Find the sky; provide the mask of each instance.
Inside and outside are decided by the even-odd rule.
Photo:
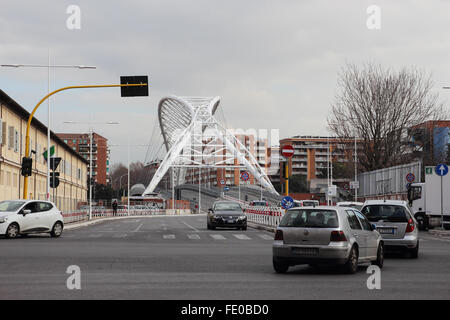
[[[222,118],[230,128],[279,130],[280,138],[298,135],[329,135],[327,121],[332,103],[339,92],[338,73],[348,62],[360,65],[370,62],[397,70],[403,67],[416,67],[431,75],[442,102],[447,106],[450,94],[441,88],[450,84],[450,41],[449,32],[450,0],[372,1],[356,0],[352,1],[288,0],[273,1],[255,0],[205,0],[49,1],[0,0],[0,64],[48,64],[49,54],[51,65],[94,65],[96,70],[60,69],[52,68],[50,72],[50,89],[55,89],[69,85],[106,84],[118,83],[121,75],[149,75],[150,97],[121,98],[119,89],[91,89],[67,91],[54,96],[51,100],[52,130],[56,132],[87,132],[91,126],[108,139],[111,145],[111,163],[128,162],[127,145],[131,145],[130,161],[144,161],[156,121],[158,101],[168,95],[221,97]],[[0,68],[0,88],[29,111],[47,92],[47,68]],[[372,4],[379,8],[379,29],[368,28],[367,21],[372,21],[374,11],[367,11]],[[80,8],[80,28],[73,28],[73,13],[66,11],[71,4]],[[43,105],[35,116],[47,125],[47,105]],[[91,125],[85,122],[107,122],[120,122],[116,125],[99,124]],[[84,122],[80,124],[67,124],[66,121]]]

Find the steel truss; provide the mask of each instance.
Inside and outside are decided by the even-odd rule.
[[[250,172],[263,188],[273,193],[278,194],[268,177],[255,158],[243,144],[213,117],[220,103],[220,97],[209,98],[201,97],[184,97],[170,96],[164,98],[159,102],[158,113],[160,126],[167,152],[164,158],[143,195],[152,193],[169,169],[172,168],[172,181],[177,185],[184,184],[187,168],[245,168]]]

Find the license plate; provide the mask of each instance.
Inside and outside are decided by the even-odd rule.
[[[227,223],[235,223],[235,220],[228,220]]]
[[[318,254],[318,249],[316,248],[297,248],[295,247],[291,249],[294,254],[301,255],[314,256]]]
[[[395,233],[395,229],[393,228],[377,228],[377,231],[381,234],[393,234]]]

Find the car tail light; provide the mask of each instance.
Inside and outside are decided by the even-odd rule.
[[[347,241],[347,239],[343,231],[332,231],[330,237],[330,241],[333,242],[342,242]]]
[[[283,234],[282,230],[277,230],[275,234],[275,236],[274,240],[279,241],[283,241]]]
[[[413,232],[415,228],[415,227],[414,223],[412,219],[409,219],[406,230],[405,232],[408,233]]]

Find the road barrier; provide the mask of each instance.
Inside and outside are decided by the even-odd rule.
[[[262,225],[276,228],[280,222],[285,212],[283,208],[278,207],[258,206],[250,206],[249,203],[226,195],[222,198],[240,203],[244,207],[246,211],[247,221],[250,222]]]

